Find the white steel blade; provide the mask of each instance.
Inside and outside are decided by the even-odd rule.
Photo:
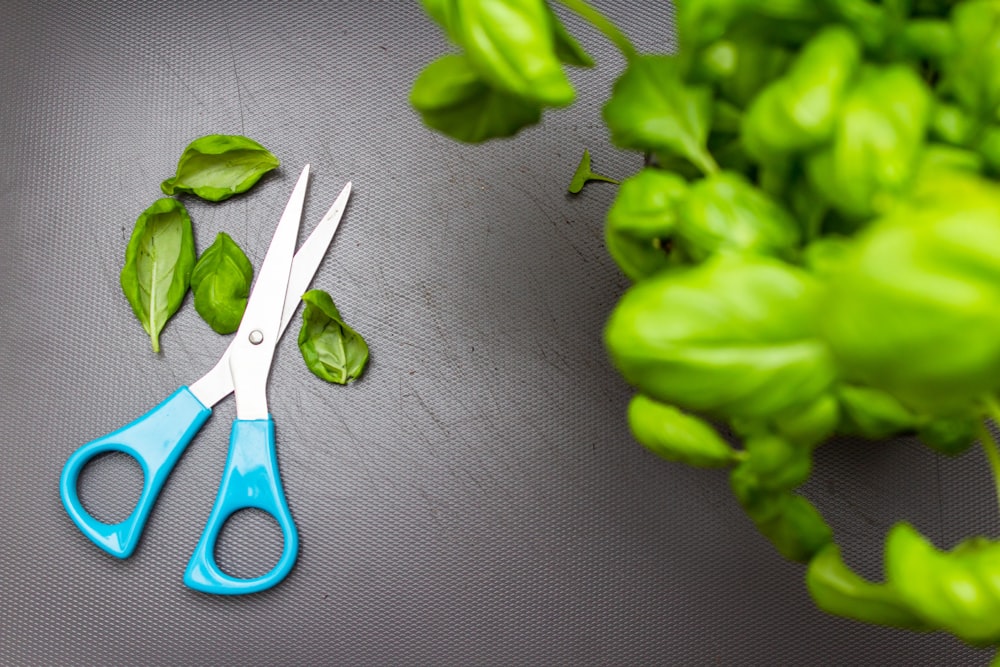
[[[305,292],[323,259],[342,218],[351,191],[352,183],[348,182],[328,212],[295,254],[283,309],[279,338],[287,328],[301,301],[301,294]],[[233,381],[229,365],[231,351],[236,342],[235,338],[213,369],[188,387],[206,407],[211,408],[234,391]]]
[[[274,351],[281,331],[282,313],[293,261],[309,175],[309,164],[302,171],[278,224],[266,253],[231,348],[230,365],[236,396],[237,419],[252,420],[268,418],[266,386]]]
[[[338,228],[347,204],[351,191],[352,185],[349,181],[344,187],[336,200],[321,221],[296,253],[285,297],[282,315],[281,333],[287,328],[301,300],[301,296],[306,292],[327,251]]]

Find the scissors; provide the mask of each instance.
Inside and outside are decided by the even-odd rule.
[[[230,394],[235,393],[236,413],[219,490],[205,527],[184,574],[184,583],[190,588],[207,593],[229,595],[253,593],[270,588],[282,580],[292,568],[298,552],[298,534],[284,496],[275,455],[274,423],[267,406],[266,385],[276,345],[289,323],[322,260],[338,226],[352,188],[348,182],[331,208],[296,254],[295,250],[310,168],[306,165],[297,181],[267,251],[236,336],[212,370],[192,384],[180,388],[152,410],[122,428],[86,444],[72,454],[64,465],[60,482],[60,496],[67,513],[84,534],[107,553],[123,559],[132,554],[160,490],[180,456],[211,414],[212,407]],[[221,528],[232,514],[247,507],[262,510],[277,519],[284,541],[281,557],[270,572],[254,578],[238,578],[225,574],[215,562],[215,547]],[[78,496],[78,477],[87,462],[108,452],[121,452],[136,458],[144,473],[143,489],[133,513],[121,523],[109,524],[96,520],[83,507]]]

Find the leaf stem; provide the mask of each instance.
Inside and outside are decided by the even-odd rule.
[[[633,60],[638,54],[635,48],[621,30],[602,14],[583,0],[557,0],[563,5],[587,21],[596,28],[618,47],[627,60]]]
[[[978,424],[977,431],[981,445],[990,465],[997,494],[998,503],[1000,503],[1000,447],[987,426],[985,419]],[[993,396],[987,396],[984,401],[988,417],[995,423],[1000,422],[1000,405]]]

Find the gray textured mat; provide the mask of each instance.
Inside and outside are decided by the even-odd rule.
[[[599,337],[605,317],[626,284],[602,246],[603,215],[615,191],[598,183],[572,199],[564,190],[585,146],[602,172],[625,177],[641,160],[610,148],[598,113],[622,62],[591,29],[579,33],[602,66],[575,74],[582,100],[514,140],[478,147],[461,146],[425,130],[405,102],[411,80],[446,45],[415,2],[47,2],[4,0],[0,32],[0,377],[0,661],[1,665],[981,665],[989,658],[948,638],[870,628],[819,614],[801,585],[802,567],[786,563],[758,536],[731,499],[724,473],[692,471],[648,456],[627,434],[623,412],[629,393],[607,362]],[[269,592],[244,598],[216,599],[184,589],[180,579],[215,495],[234,407],[225,401],[173,471],[134,557],[118,562],[84,540],[61,509],[56,484],[64,460],[75,447],[132,419],[210,368],[229,340],[212,333],[188,303],[162,334],[163,354],[153,355],[117,284],[128,233],[189,140],[207,133],[243,133],[266,144],[284,165],[247,195],[216,206],[189,201],[200,251],[226,230],[258,265],[293,180],[306,161],[314,168],[304,227],[313,226],[347,179],[356,186],[343,226],[313,284],[332,293],[345,316],[371,344],[372,362],[363,380],[347,388],[328,385],[309,375],[290,336],[279,348],[269,390],[285,489],[302,538],[299,561],[286,582]],[[907,517],[944,546],[975,530],[997,531],[991,483],[978,451],[952,462],[935,459],[907,441],[879,446],[844,441],[823,449],[808,493],[828,513],[851,563],[876,576],[885,527]],[[227,530],[218,557],[232,572],[257,573],[276,558],[276,530],[265,521],[249,515]],[[124,515],[139,483],[138,470],[115,458],[96,463],[83,479],[81,494],[108,517]],[[673,10],[666,3],[617,3],[599,2],[645,50],[669,48]]]

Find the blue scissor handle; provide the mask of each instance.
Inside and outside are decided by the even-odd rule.
[[[126,558],[134,551],[151,510],[166,479],[185,448],[211,414],[211,410],[203,405],[187,387],[181,387],[152,410],[124,427],[84,445],[70,456],[63,468],[60,483],[60,496],[67,513],[84,534],[106,552],[119,558]],[[110,452],[122,452],[138,460],[144,475],[144,484],[138,503],[129,517],[117,524],[108,524],[97,520],[85,510],[78,497],[78,478],[85,465],[95,457]]]
[[[267,419],[234,421],[229,450],[218,493],[203,533],[197,545],[184,575],[184,583],[191,588],[206,593],[230,595],[252,593],[268,589],[281,581],[292,568],[298,552],[298,534],[285,499],[279,476],[274,444],[274,423],[269,415]],[[276,566],[269,572],[259,577],[244,579],[230,576],[221,571],[215,560],[215,549],[220,530],[231,515],[240,509],[255,508],[265,511],[275,518],[283,534],[284,542],[282,554]]]

